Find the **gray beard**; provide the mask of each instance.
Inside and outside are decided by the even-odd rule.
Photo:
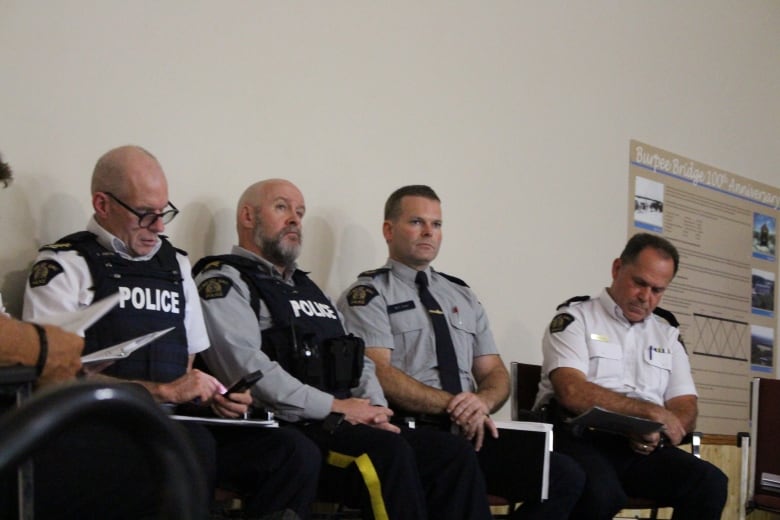
[[[263,253],[263,256],[273,264],[279,266],[283,266],[288,269],[293,266],[299,255],[302,241],[302,233],[299,234],[300,239],[299,243],[287,246],[282,245],[281,237],[285,234],[290,231],[289,227],[284,229],[274,237],[268,238],[262,235],[262,227],[257,227],[255,234],[255,243]]]

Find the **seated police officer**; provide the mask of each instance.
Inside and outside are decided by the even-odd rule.
[[[585,476],[573,461],[554,452],[550,458],[549,500],[541,501],[538,496],[539,476],[531,470],[529,454],[523,444],[499,433],[490,415],[499,409],[508,398],[510,389],[509,376],[495,344],[486,313],[473,291],[461,280],[434,270],[430,265],[437,256],[442,238],[442,212],[439,197],[428,185],[410,185],[395,190],[386,201],[383,234],[388,246],[389,259],[384,267],[365,272],[339,299],[339,308],[343,313],[348,330],[364,337],[367,343],[367,355],[375,362],[378,377],[393,408],[400,414],[414,416],[420,428],[436,428],[459,433],[451,437],[471,440],[489,492],[524,504],[511,514],[513,519],[566,519],[580,495]]]
[[[202,354],[210,369],[221,378],[232,379],[247,371],[262,370],[264,377],[251,388],[256,404],[273,410],[281,421],[293,423],[320,446],[326,463],[322,468],[321,491],[326,497],[361,507],[364,518],[421,519],[490,519],[484,484],[470,446],[462,439],[439,432],[415,432],[390,424],[391,412],[376,379],[372,362],[363,357],[363,342],[354,336],[346,336],[339,313],[319,288],[296,265],[302,242],[301,222],[305,212],[304,197],[294,184],[282,179],[261,181],[248,187],[239,200],[237,210],[238,243],[229,255],[204,258],[194,266],[209,335],[214,346]]]
[[[726,501],[727,477],[715,466],[675,447],[695,426],[698,411],[697,396],[688,358],[672,314],[657,307],[678,269],[679,253],[667,239],[647,233],[638,233],[629,240],[620,256],[612,263],[612,283],[596,298],[576,297],[560,305],[543,338],[543,367],[536,408],[547,408],[556,427],[555,449],[574,458],[588,475],[584,491],[572,518],[603,520],[612,518],[625,504],[628,496],[648,498],[673,506],[675,519],[719,519]],[[565,418],[585,412],[595,406],[626,415],[649,419],[664,424],[661,432],[622,436],[595,430],[575,430],[566,426]]]
[[[214,377],[192,368],[193,356],[209,346],[197,292],[190,273],[190,264],[184,252],[174,248],[161,234],[178,211],[169,201],[166,177],[156,158],[140,147],[125,146],[109,151],[98,160],[93,173],[91,187],[94,215],[84,232],[75,233],[42,248],[29,278],[25,293],[24,318],[44,322],[47,316],[76,310],[108,295],[120,292],[120,304],[86,332],[85,353],[153,331],[174,327],[173,331],[106,369],[105,374],[143,385],[158,402],[179,404],[197,401],[221,417],[236,418],[244,415],[252,399],[247,393],[232,393],[223,397],[225,387]],[[319,469],[315,448],[306,438],[294,431],[216,426],[212,428],[188,423],[186,428],[198,451],[207,479],[212,487],[216,480],[243,493],[246,511],[255,516],[289,508],[305,517],[313,500]],[[88,458],[70,462],[91,473],[111,472],[102,461]]]

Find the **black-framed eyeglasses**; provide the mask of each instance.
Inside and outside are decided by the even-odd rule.
[[[147,228],[151,226],[160,218],[163,224],[167,224],[171,222],[180,211],[168,200],[168,205],[172,208],[161,213],[151,212],[142,213],[134,209],[109,192],[103,192],[110,197],[124,208],[136,216],[138,220],[139,227],[143,228]]]

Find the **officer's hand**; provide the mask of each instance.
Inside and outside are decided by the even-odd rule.
[[[488,416],[486,415],[482,416],[473,417],[471,421],[464,426],[461,426],[461,431],[464,436],[474,444],[475,451],[479,451],[483,445],[486,432],[494,438],[498,438],[498,431],[493,420]]]
[[[229,418],[235,418],[244,417],[247,412],[249,407],[252,403],[252,398],[248,390],[244,392],[231,393],[226,396],[219,394],[214,394],[211,401],[212,410],[219,416]]]
[[[400,433],[400,428],[390,422],[390,417],[382,413],[374,417],[373,424],[369,424],[374,428],[386,430],[395,433]]]
[[[44,326],[48,344],[48,357],[38,382],[41,386],[74,378],[82,367],[80,359],[84,344],[83,338],[54,326]]]
[[[673,445],[679,445],[686,434],[686,431],[679,418],[671,410],[664,409],[665,411],[661,420],[664,424],[663,431],[666,436]]]
[[[164,401],[178,404],[188,402],[197,399],[205,403],[210,402],[215,394],[220,394],[226,391],[226,388],[214,377],[196,369],[192,369],[183,376],[171,382],[161,385],[161,392],[164,396]]]
[[[447,405],[446,409],[452,422],[463,428],[472,423],[476,421],[481,425],[482,417],[489,415],[490,410],[486,403],[479,398],[479,396],[471,392],[463,392],[454,396]]]
[[[658,431],[650,434],[639,436],[640,435],[629,437],[630,448],[637,453],[643,455],[648,455],[653,452],[657,448],[661,441],[661,437]]]
[[[344,414],[347,421],[352,424],[364,424],[370,426],[375,426],[394,431],[384,425],[386,420],[390,418],[393,414],[392,410],[383,406],[373,406],[368,399],[350,398],[345,399],[335,399],[332,406],[332,411]],[[395,431],[400,431],[392,425],[388,425],[393,427]]]

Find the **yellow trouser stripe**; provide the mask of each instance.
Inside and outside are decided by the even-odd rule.
[[[333,451],[329,451],[327,463],[340,468],[345,468],[350,464],[354,462],[360,473],[363,479],[369,494],[373,512],[374,520],[389,520],[382,495],[380,480],[375,468],[369,456],[365,453],[355,457]]]

